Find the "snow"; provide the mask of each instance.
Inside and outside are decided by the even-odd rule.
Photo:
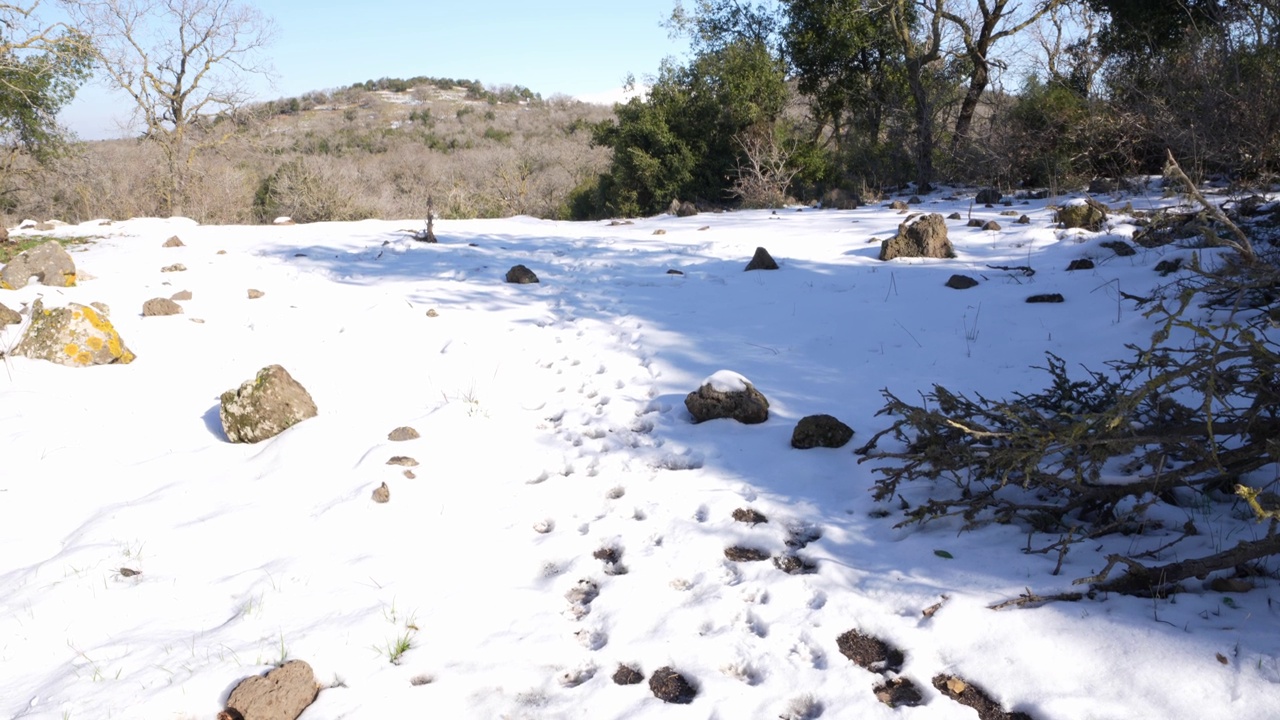
[[[746,391],[751,382],[740,374],[730,370],[719,370],[703,380],[699,387],[710,385],[714,391],[725,393]]]
[[[1097,370],[1154,327],[1117,292],[1145,294],[1163,281],[1151,267],[1186,250],[1166,246],[1122,259],[1097,246],[1112,235],[1055,231],[1046,201],[1017,204],[1033,223],[992,232],[950,224],[955,260],[875,259],[903,217],[888,209],[762,211],[641,219],[629,226],[516,219],[436,222],[437,245],[412,242],[413,220],[215,228],[180,219],[142,219],[59,228],[48,235],[96,237],[73,256],[89,278],[74,288],[29,287],[0,293],[6,306],[104,302],[136,362],[75,370],[14,356],[0,363],[0,716],[26,719],[213,718],[236,683],[287,658],[307,660],[325,687],[303,720],[427,716],[469,718],[974,718],[929,685],[937,673],[957,674],[1036,719],[1265,717],[1280,700],[1280,610],[1274,581],[1231,597],[1198,587],[1160,602],[1121,596],[996,612],[987,607],[1025,592],[1059,593],[1103,568],[1106,552],[1138,552],[1168,543],[1169,535],[1121,537],[1075,547],[1066,557],[1022,551],[1055,541],[1006,525],[958,535],[956,524],[898,527],[897,503],[872,503],[873,472],[851,452],[884,426],[882,388],[908,399],[936,384],[993,398],[1043,387],[1046,351]],[[315,398],[320,414],[256,446],[227,443],[218,420],[218,396],[278,362]],[[841,656],[835,638],[853,628],[898,644],[926,704],[893,711],[871,693],[879,678]],[[693,425],[682,402],[704,379],[724,389],[749,381],[770,399],[770,420],[752,427],[724,420]],[[1205,532],[1174,549],[1189,558],[1264,532],[1221,506],[1185,511]],[[668,664],[688,676],[700,693],[689,706],[663,705],[644,685],[616,686],[610,679],[620,662],[650,674]],[[788,439],[802,416],[833,414],[858,432],[845,449],[792,450]],[[723,551],[736,544],[780,555],[798,535],[816,572],[789,576],[767,562],[730,562]],[[191,290],[182,316],[141,317],[143,301]],[[758,245],[783,262],[780,271],[742,271]],[[502,275],[518,262],[536,271],[540,285],[506,285]],[[968,211],[968,201],[928,196],[920,211]],[[732,520],[734,509],[753,508],[769,518],[756,526]],[[943,287],[953,272],[983,281],[970,291]],[[420,439],[392,443],[386,435],[402,424],[418,429]],[[568,599],[583,580],[599,588],[590,603]],[[1062,305],[1025,304],[1028,294],[1064,294]],[[23,327],[0,329],[0,347],[12,348]],[[1070,260],[1088,256],[1097,268],[1066,274]],[[392,495],[385,505],[369,497],[385,481]],[[413,468],[385,464],[396,454],[417,459]],[[592,555],[610,548],[620,557],[612,565]],[[1035,275],[991,268],[1033,266]],[[175,233],[185,246],[161,247]]]

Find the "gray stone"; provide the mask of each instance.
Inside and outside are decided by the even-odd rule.
[[[775,270],[780,268],[764,247],[757,247],[752,259],[745,268],[746,271],[757,270]]]
[[[791,440],[791,447],[799,449],[809,449],[817,447],[832,448],[838,448],[847,444],[854,434],[853,429],[833,416],[824,414],[806,416],[800,420],[794,430]]]
[[[1031,296],[1026,299],[1026,303],[1060,303],[1064,302],[1064,296],[1058,293],[1048,293],[1046,294],[1039,294]]]
[[[708,420],[728,418],[747,424],[764,423],[768,418],[769,404],[767,398],[748,382],[745,389],[725,392],[716,389],[709,383],[686,395],[685,404],[695,423],[700,423]]]
[[[678,217],[690,217],[698,214],[697,207],[691,202],[685,201],[673,200],[669,208],[669,213]]]
[[[1094,269],[1095,265],[1091,259],[1085,258],[1080,258],[1070,262],[1067,268],[1067,271],[1085,270]]]
[[[186,266],[181,263],[175,263],[161,268],[161,272],[167,273],[172,272],[183,272],[187,270]]]
[[[174,301],[188,301],[192,299],[193,295],[191,292],[192,291],[184,290],[173,294],[170,299]]]
[[[900,257],[954,258],[955,254],[948,237],[944,218],[940,214],[934,213],[900,224],[897,235],[883,242],[879,256],[881,260],[885,261]]]
[[[281,365],[271,365],[259,371],[253,380],[247,381],[237,389],[224,392],[221,397],[220,416],[222,426],[229,440],[234,443],[255,443],[274,437],[290,427],[317,414],[317,408],[309,393]]]
[[[262,676],[256,676],[245,679],[233,689],[227,701],[226,715],[244,720],[296,720],[315,700],[320,690],[309,663],[299,660],[292,660]]]
[[[391,441],[399,442],[417,439],[421,436],[416,429],[408,426],[402,426],[396,428],[389,432],[388,438]]]
[[[162,247],[169,248],[177,247],[181,247],[186,246],[177,235],[169,237],[163,244]]]
[[[522,264],[518,264],[510,269],[506,274],[505,279],[506,283],[521,284],[531,284],[540,282],[536,274],[531,270]]]
[[[182,307],[173,300],[165,298],[154,298],[144,302],[142,312],[143,316],[166,316],[180,314],[184,312]]]
[[[12,351],[12,355],[44,360],[71,367],[110,364],[127,364],[135,359],[134,354],[125,346],[118,333],[105,315],[95,308],[73,303],[61,308],[45,309],[41,300],[37,299],[31,308],[31,323],[18,344]]]
[[[976,286],[980,283],[975,279],[966,275],[954,274],[946,281],[945,286],[953,289],[962,290],[971,288]]]
[[[70,287],[76,284],[76,268],[73,260],[60,243],[55,240],[50,240],[14,256],[0,271],[0,289],[18,289],[26,286],[34,275],[40,285],[56,287]]]
[[[20,324],[22,320],[21,315],[17,312],[0,303],[0,325]]]
[[[982,229],[985,231],[999,231],[1003,228],[994,220],[991,220],[982,225]]]
[[[993,205],[999,202],[1003,197],[1001,192],[994,188],[984,188],[977,193],[975,197],[975,202],[986,205]]]

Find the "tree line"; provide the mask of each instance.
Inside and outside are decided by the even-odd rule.
[[[593,141],[614,151],[610,169],[574,195],[579,217],[659,213],[675,198],[710,204],[771,205],[781,196],[813,201],[834,188],[864,194],[911,183],[921,192],[944,180],[1017,187],[1067,187],[1097,179],[1159,173],[1170,150],[1200,179],[1219,175],[1238,182],[1266,181],[1277,171],[1280,156],[1280,0],[952,0],[698,0],[689,8],[677,5],[668,26],[691,39],[692,59],[662,65],[647,96],[617,107],[616,118],[596,126]]]
[[[943,182],[983,183],[1005,187],[1068,187],[1094,179],[1158,173],[1171,151],[1196,179],[1219,175],[1236,182],[1266,181],[1276,172],[1280,151],[1280,0],[694,0],[689,8],[677,3],[666,25],[690,41],[689,58],[664,60],[643,96],[615,106],[612,118],[589,124],[589,143],[609,154],[608,166],[544,206],[577,219],[664,212],[674,199],[719,206],[765,206],[819,199],[836,190],[864,198],[911,183],[920,192]],[[131,97],[144,142],[162,158],[162,178],[148,187],[163,212],[182,214],[191,208],[201,157],[221,151],[263,113],[247,91],[246,77],[269,72],[265,52],[274,34],[273,22],[252,6],[231,0],[62,0],[53,22],[39,0],[0,5],[0,208],[14,209],[25,179],[76,153],[55,118],[91,74],[107,78]],[[528,88],[485,89],[478,81],[449,81],[475,99],[519,103],[542,100]],[[350,91],[407,90],[419,80],[380,79],[352,85]],[[286,114],[306,108],[306,96],[270,106]]]

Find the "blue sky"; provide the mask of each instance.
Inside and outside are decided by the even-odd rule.
[[[264,0],[253,4],[274,20],[279,34],[266,52],[276,73],[274,88],[261,81],[255,85],[262,100],[285,97],[381,77],[429,76],[473,79],[490,85],[519,84],[542,94],[601,95],[619,90],[630,72],[639,80],[656,72],[664,56],[683,57],[688,42],[672,39],[660,23],[669,17],[676,0],[548,0],[544,2],[497,0],[402,2],[371,0],[361,3],[294,0]],[[95,80],[82,90],[60,119],[85,139],[120,136],[119,124],[131,114],[128,98]]]

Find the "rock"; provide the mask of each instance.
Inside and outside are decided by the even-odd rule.
[[[426,311],[426,316],[432,318],[438,317],[439,315],[438,311],[433,308]]]
[[[1002,216],[1012,217],[1016,217],[1020,214],[1018,211],[1009,209],[1011,210],[1005,210],[998,213]]]
[[[697,693],[685,677],[668,665],[656,670],[649,680],[649,688],[655,696],[667,703],[680,704],[690,704]]]
[[[1111,250],[1119,257],[1130,257],[1137,254],[1136,248],[1121,240],[1112,240],[1100,243],[1100,246]]]
[[[154,298],[144,302],[142,310],[143,317],[158,316],[166,316],[180,314],[184,312],[182,307],[173,300],[165,298]]]
[[[256,676],[245,679],[234,688],[227,700],[226,713],[232,717],[238,717],[244,720],[296,720],[318,695],[319,687],[309,664],[300,660],[292,660],[262,676]]]
[[[37,299],[31,308],[31,323],[17,346],[11,351],[10,355],[41,359],[71,367],[108,364],[128,364],[136,358],[128,349],[107,317],[95,308],[72,303],[62,308],[45,309],[41,300]]]
[[[251,288],[247,290],[247,298],[251,300],[254,299],[258,299],[264,296],[265,294],[263,291],[256,289]]]
[[[0,303],[0,325],[20,324],[23,321],[21,315],[17,312]]]
[[[844,446],[853,437],[854,432],[850,427],[833,416],[825,414],[806,416],[800,420],[793,431],[791,442],[792,447],[798,449],[811,449],[816,447],[837,448]]]
[[[913,195],[908,198],[907,202],[909,205],[914,204],[920,204],[921,200],[917,195]]]
[[[161,268],[161,272],[167,273],[174,272],[182,272],[188,269],[181,263],[174,263],[174,264],[167,266]]]
[[[317,414],[317,407],[309,394],[281,365],[271,365],[260,370],[253,380],[247,381],[237,389],[221,394],[220,417],[225,434],[232,443],[255,443],[274,437],[290,427]]]
[[[70,287],[76,285],[76,268],[73,260],[60,243],[55,240],[50,240],[18,254],[0,269],[0,289],[18,289],[26,286],[33,275],[41,285],[56,287]]]
[[[1115,180],[1108,178],[1093,178],[1088,185],[1088,192],[1091,194],[1108,194],[1116,192],[1120,186]]]
[[[953,274],[945,283],[946,287],[959,290],[969,289],[976,286],[980,283],[975,279],[965,275],[957,274]]]
[[[1017,224],[1030,224],[1031,221],[1028,215],[1023,214],[1014,222]]]
[[[1003,196],[1001,192],[994,188],[984,188],[977,193],[975,197],[975,202],[985,205],[993,205],[1000,202]]]
[[[381,485],[372,492],[372,499],[375,503],[384,504],[388,502],[390,497],[389,487],[386,482],[382,482]]]
[[[1180,258],[1165,259],[1158,262],[1154,269],[1163,277],[1181,270],[1184,259]]]
[[[958,212],[954,212],[948,215],[946,219],[953,220],[959,220],[963,219],[961,214]]]
[[[767,398],[741,376],[736,376],[737,383],[723,382],[716,376],[712,376],[696,391],[690,393],[686,396],[685,404],[695,423],[722,418],[729,418],[745,424],[756,424],[765,422],[768,418],[769,404]]]
[[[1081,228],[1095,232],[1100,230],[1107,218],[1107,208],[1092,198],[1082,200],[1074,200],[1058,210],[1056,217],[1064,229],[1073,228]]]
[[[669,208],[669,213],[678,217],[690,217],[698,214],[697,207],[691,202],[685,201],[673,200]]]
[[[169,248],[177,247],[181,247],[186,246],[177,235],[174,235],[169,238],[163,243],[162,247]]]
[[[889,203],[889,208],[895,210],[903,211],[907,211],[909,208],[908,204],[902,200],[894,200]]]
[[[982,220],[975,218],[971,218],[967,223],[967,227],[981,228],[984,224]]]
[[[506,274],[505,279],[506,283],[521,284],[526,284],[539,283],[540,281],[534,272],[522,264],[518,264],[510,269]]]
[[[757,510],[750,508],[737,508],[731,513],[732,518],[736,521],[754,525],[768,522],[767,516]]]
[[[388,434],[388,440],[398,442],[406,441],[420,438],[419,432],[414,428],[407,426],[402,426],[394,429]]]
[[[672,275],[683,276],[684,272],[680,270],[676,269],[668,269],[665,274]]]
[[[780,268],[765,248],[761,247],[757,247],[752,259],[747,265],[745,271],[758,270],[775,270]]]
[[[0,242],[10,242],[10,238],[8,229],[0,225]]]
[[[1064,297],[1058,293],[1049,293],[1047,294],[1039,294],[1031,296],[1026,299],[1026,303],[1060,303],[1064,302]]]
[[[860,198],[856,193],[852,193],[836,187],[836,189],[828,190],[822,197],[822,206],[825,208],[845,210],[855,209],[863,204]]]
[[[955,254],[948,237],[944,218],[939,214],[934,213],[900,224],[897,235],[883,242],[879,258],[883,261],[891,260],[898,257],[954,258]]]
[[[618,685],[628,685],[643,683],[644,678],[640,671],[627,665],[620,664],[612,677],[613,682]]]
[[[981,226],[984,231],[999,231],[1003,228],[994,220],[990,220],[985,223]]]
[[[667,230],[660,228],[659,229],[655,229],[652,234],[656,236],[657,235],[665,235]]]
[[[890,671],[895,672],[901,669],[905,659],[903,652],[890,644],[876,637],[864,634],[855,629],[848,631],[837,638],[837,646],[840,653],[862,668],[881,673]]]
[[[1087,270],[1094,269],[1095,264],[1091,259],[1085,258],[1082,258],[1071,261],[1067,267],[1067,271]]]
[[[184,290],[173,294],[170,299],[174,301],[187,301],[191,300],[193,296],[191,292],[192,291]]]
[[[412,457],[404,456],[393,456],[387,461],[386,465],[391,465],[407,467],[414,467],[419,465],[418,461]]]

